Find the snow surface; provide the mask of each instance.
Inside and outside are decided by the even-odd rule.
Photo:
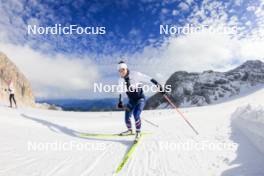
[[[248,106],[241,107],[237,109],[233,115],[233,120],[238,127],[252,142],[264,155],[264,110],[262,106],[254,107],[247,105]]]
[[[159,129],[143,121],[143,131],[152,133],[143,137],[129,161],[118,175],[127,176],[192,176],[196,175],[211,176],[264,176],[264,154],[258,149],[253,136],[264,135],[259,127],[263,128],[262,118],[258,120],[262,115],[250,118],[260,111],[247,110],[247,115],[233,115],[237,107],[249,105],[254,106],[263,105],[264,88],[249,95],[235,99],[231,101],[215,105],[200,107],[183,108],[182,111],[201,135],[197,136],[193,132],[173,109],[144,111],[141,117],[159,125]],[[0,135],[0,176],[44,176],[53,175],[57,176],[78,175],[104,176],[113,175],[123,157],[133,142],[133,137],[121,137],[100,139],[79,137],[79,133],[83,132],[92,133],[118,133],[125,130],[123,112],[66,112],[42,110],[26,108],[12,109],[0,105]],[[248,136],[246,128],[250,123],[250,128]],[[34,151],[33,144],[38,147]],[[241,123],[240,119],[246,120]],[[65,148],[59,147],[64,145]]]

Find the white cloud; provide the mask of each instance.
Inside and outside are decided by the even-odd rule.
[[[49,43],[33,37],[32,40],[26,40],[27,44],[24,46],[12,44],[10,43],[23,43],[26,38],[26,28],[28,24],[35,25],[45,23],[45,20],[49,20],[58,21],[48,6],[44,6],[40,3],[34,0],[30,0],[27,6],[18,0],[12,0],[1,3],[0,10],[1,17],[0,20],[0,51],[4,52],[19,68],[26,76],[30,81],[33,87],[35,96],[39,97],[60,98],[86,98],[91,95],[88,89],[92,87],[94,81],[100,78],[99,69],[88,57],[84,56],[82,58],[70,55],[54,54],[54,51],[52,57],[50,53],[47,54],[41,53],[33,49],[32,46],[36,47],[36,43],[39,43],[38,48],[44,51],[52,51],[53,46]],[[23,20],[23,16],[28,16],[32,13],[30,9],[38,9],[38,11],[35,18],[30,18],[26,21]],[[57,45],[63,46],[67,42],[55,36],[53,38]]]
[[[250,59],[258,59],[264,61],[264,49],[263,51],[264,41],[258,40],[257,42],[250,39],[243,39],[239,40],[224,34],[205,31],[201,31],[201,32],[179,37],[172,37],[159,49],[152,47],[146,47],[143,53],[134,55],[133,61],[138,64],[133,64],[135,68],[140,70],[162,80],[163,82],[167,80],[170,75],[176,71],[200,72],[206,70],[211,70],[225,71],[237,66],[243,62]]]
[[[173,16],[175,16],[179,14],[179,11],[177,10],[173,10],[172,13]]]
[[[242,0],[235,0],[234,3],[236,6],[240,6],[242,4]]]
[[[182,2],[178,5],[181,10],[184,11],[188,10],[189,8],[188,4],[187,4],[183,2]]]
[[[190,5],[191,4],[193,3],[193,0],[186,0],[186,3]]]
[[[85,96],[82,91],[86,91],[88,97],[88,89],[93,87],[93,82],[100,78],[98,69],[96,65],[89,60],[89,58],[73,58],[70,56],[59,55],[51,56],[37,52],[30,48],[31,47],[0,43],[0,50],[3,52],[12,60],[31,82],[34,90],[35,95],[38,97],[58,97],[62,98],[77,97],[82,98]]]
[[[245,25],[250,26],[251,26],[251,21],[247,21],[245,24]]]
[[[256,9],[256,7],[254,6],[249,6],[248,8],[247,6],[247,11],[255,11]]]
[[[240,48],[239,53],[238,53],[240,58],[244,60],[251,59],[260,59],[264,61],[264,52],[263,48],[264,44],[264,40],[253,41],[251,40],[245,39],[241,41],[240,42]]]
[[[163,14],[166,14],[170,11],[168,9],[164,8],[162,8],[161,11]]]

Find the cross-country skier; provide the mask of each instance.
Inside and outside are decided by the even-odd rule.
[[[151,82],[156,85],[161,93],[165,93],[165,92],[162,86],[154,79],[150,77],[139,72],[134,71],[130,71],[126,63],[122,61],[121,60],[118,64],[118,70],[120,75],[119,84],[119,88],[123,89],[124,90],[125,89],[129,100],[125,107],[122,100],[122,95],[123,94],[119,94],[119,101],[117,106],[121,109],[125,109],[125,119],[126,127],[129,129],[119,134],[122,135],[131,135],[133,134],[131,121],[130,117],[133,115],[134,116],[136,129],[135,142],[137,142],[140,137],[141,125],[141,113],[143,110],[145,103],[145,97],[142,86],[145,84],[151,83]],[[121,90],[119,90],[120,93],[125,92]]]
[[[8,81],[8,87],[9,99],[11,109],[13,107],[12,104],[12,100],[14,102],[16,109],[17,107],[17,106],[15,98],[15,88],[12,80]]]

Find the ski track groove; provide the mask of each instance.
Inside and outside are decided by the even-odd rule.
[[[108,152],[109,154],[109,150],[111,149],[108,149],[106,150],[97,157],[90,166],[83,171],[82,172],[80,175],[81,176],[87,176],[93,171],[94,171],[95,168],[104,157]],[[113,144],[109,144],[107,148],[112,148],[113,146]]]
[[[177,152],[177,156],[179,156],[177,159],[177,163],[180,167],[182,169],[180,169],[183,173],[180,174],[185,175],[190,175],[188,171],[190,171],[185,169],[184,163],[188,163],[191,167],[200,168],[197,170],[201,170],[202,166],[201,168],[197,159],[196,154],[193,154],[193,152],[189,153],[185,156],[189,156],[184,158],[180,157],[183,155],[180,153],[179,152],[181,151],[175,151]],[[170,165],[169,158],[170,158],[174,155],[170,155],[168,152],[165,156],[161,155],[162,156],[163,163],[167,163],[164,165],[166,166],[164,170],[165,171],[164,173],[171,175],[171,171],[172,172],[174,176],[176,171],[177,173],[177,170],[172,170],[169,168],[168,168]],[[183,136],[178,135],[178,133],[176,133],[173,137],[172,134],[163,130],[163,132],[167,134],[168,137],[169,135],[169,139],[174,139],[176,143],[184,143],[183,137],[188,139],[189,137],[185,135]],[[190,138],[190,139],[194,140],[191,138]],[[183,151],[186,152],[188,151]]]
[[[71,169],[73,167],[74,169],[74,166],[79,164],[79,163],[85,159],[83,159],[84,157],[85,156],[81,157],[76,160],[76,159],[68,165],[66,165],[64,166],[64,170],[61,171],[66,171],[67,169]],[[61,170],[57,170],[57,174],[59,171]]]
[[[152,141],[151,145],[149,146],[148,147],[148,151],[147,149],[149,157],[148,161],[150,164],[149,163],[149,167],[148,169],[152,171],[152,172],[145,174],[147,175],[151,174],[149,173],[153,174],[153,171],[154,173],[158,171],[157,170],[156,168],[161,166],[160,165],[159,163],[158,165],[159,159],[157,157],[157,152],[158,152],[160,151],[156,149],[158,149],[157,146],[158,146],[156,141]],[[160,168],[158,169],[159,171],[160,169]],[[156,154],[155,152],[156,150]]]
[[[112,151],[109,149],[113,148],[113,144],[108,144],[107,147],[108,149],[104,151],[97,157],[93,159],[92,164],[88,163],[89,164],[88,168],[84,168],[82,172],[77,175],[83,176],[87,176],[91,174],[94,170],[98,164],[103,163],[105,162],[100,162],[104,157],[107,153],[111,153],[108,151]],[[67,167],[67,169],[74,167],[74,165],[79,164],[77,163],[83,162],[81,163],[85,162],[85,160],[87,156],[83,155],[83,157],[80,157],[77,161],[76,159],[74,163],[73,161],[70,165],[66,165]]]
[[[65,163],[69,162],[72,158],[72,156],[68,156],[68,157],[56,165],[50,172],[45,175],[48,176],[52,176],[56,174],[56,173],[62,169],[65,164]]]
[[[148,148],[150,149],[148,150],[145,149],[147,157],[146,163],[147,161],[149,168],[148,166],[148,170],[154,170],[151,168],[151,164],[152,162],[151,157],[153,156],[153,152],[152,148]],[[147,172],[145,175],[147,176]],[[146,146],[145,147],[146,149]]]
[[[147,175],[146,170],[148,170],[149,166],[149,161],[148,163],[149,159],[149,153],[147,149],[146,151],[146,146],[148,143],[147,142],[149,141],[145,141],[145,142],[142,148],[144,149],[142,150],[147,152],[144,152],[144,166],[143,164],[144,168],[143,166],[143,171],[146,171],[141,174],[144,176],[146,176]]]
[[[21,164],[16,165],[16,166],[9,168],[6,169],[2,171],[2,173],[11,171],[12,170],[16,169],[25,165],[27,165],[36,161],[40,159],[36,158],[33,158],[31,159],[26,161]]]
[[[128,165],[123,167],[125,168],[123,168],[126,172],[126,174],[124,175],[131,176],[141,175],[143,176],[147,174],[148,167],[145,166],[148,166],[148,158],[149,158],[148,154],[148,150],[146,150],[146,145],[148,144],[149,140],[148,141],[148,136],[146,136],[142,138],[139,144],[135,150],[133,154],[127,164],[125,165]],[[138,155],[142,152],[140,151],[146,151],[143,155],[145,156],[143,161],[140,159],[142,155]],[[140,168],[138,168],[137,163],[141,163],[140,166]],[[144,172],[140,173],[136,173],[139,171],[137,170],[141,170]],[[139,160],[141,161],[138,161]]]

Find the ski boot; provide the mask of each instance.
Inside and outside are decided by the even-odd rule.
[[[121,136],[125,136],[134,135],[134,134],[132,130],[133,129],[128,129],[128,130],[123,132],[119,134]]]
[[[137,143],[139,140],[141,136],[141,133],[140,132],[136,132],[134,143]]]

